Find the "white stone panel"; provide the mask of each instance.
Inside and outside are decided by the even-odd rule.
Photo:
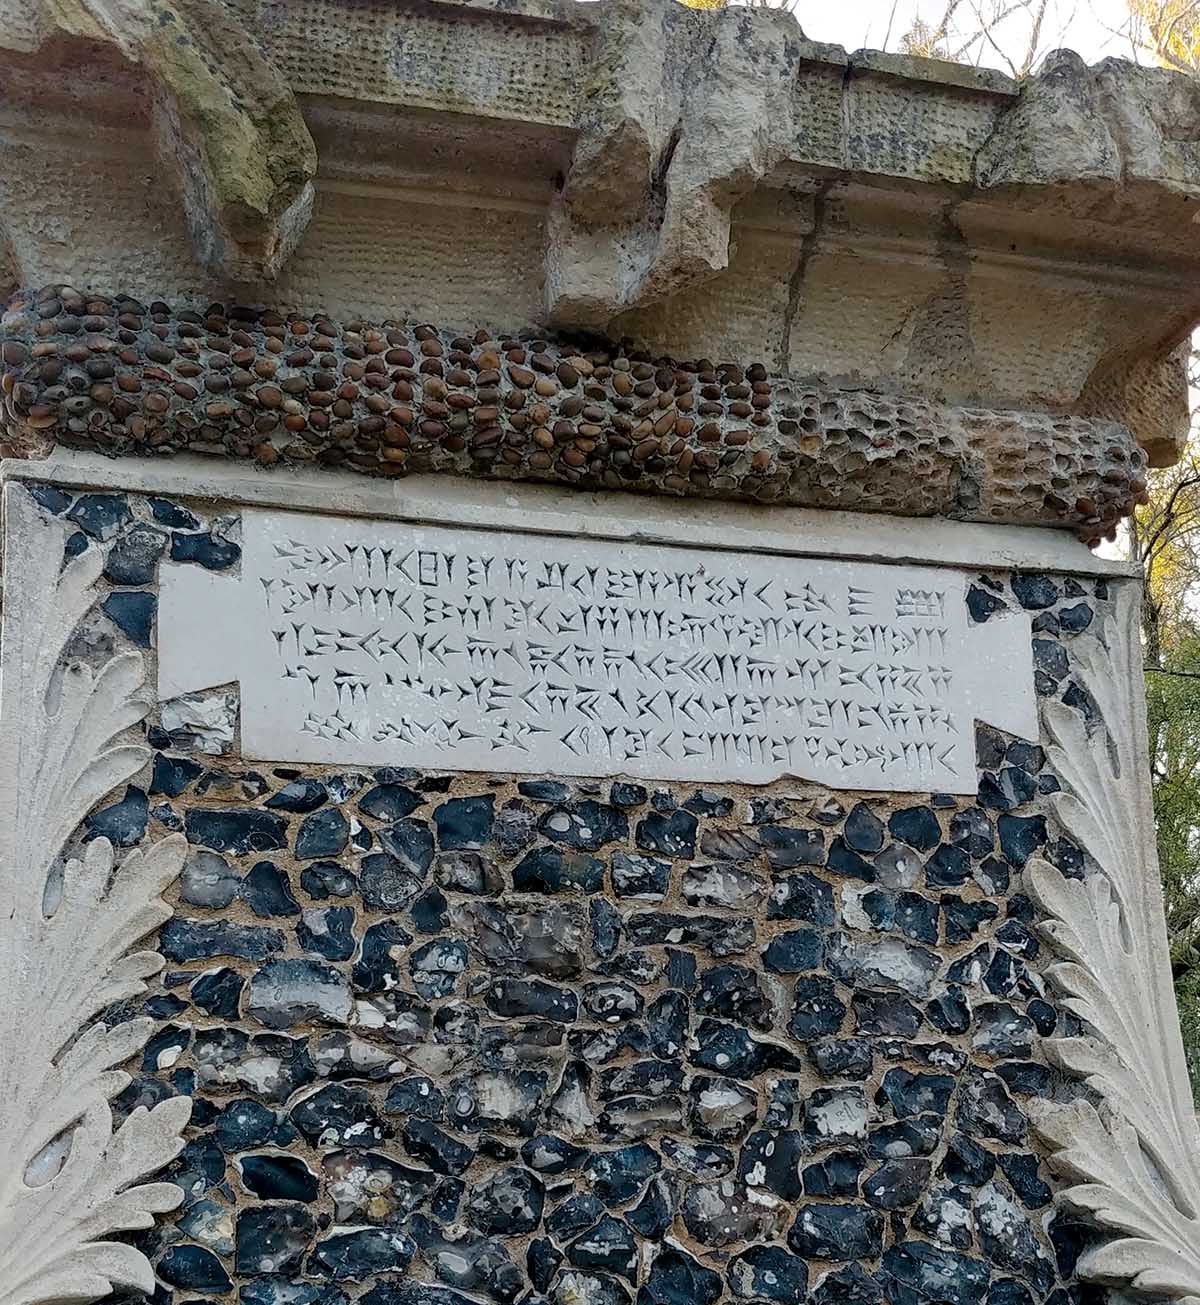
[[[946,568],[873,564],[726,551],[252,510],[245,514],[241,576],[213,576],[191,565],[163,564],[159,623],[159,692],[165,698],[239,680],[243,755],[251,759],[758,783],[793,775],[841,788],[969,793],[976,789],[973,733],[976,717],[1023,737],[1037,737],[1028,617],[1014,613],[971,628],[965,606],[966,573]]]

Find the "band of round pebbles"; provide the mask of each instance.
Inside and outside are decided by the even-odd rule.
[[[1145,493],[1145,457],[1124,425],[1085,417],[961,407],[809,384],[771,374],[765,365],[661,358],[611,345],[558,342],[526,336],[460,335],[428,325],[366,324],[217,304],[195,311],[55,286],[14,296],[0,323],[0,440],[24,451],[53,442],[112,453],[212,452],[266,463],[315,461],[393,477],[428,471],[693,496],[1006,523],[1071,527],[1091,542],[1110,532]]]

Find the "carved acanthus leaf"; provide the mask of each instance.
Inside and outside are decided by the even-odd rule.
[[[116,655],[97,670],[63,657],[69,640],[93,601],[102,558],[94,547],[60,570],[65,532],[59,521],[45,519],[23,487],[9,485],[5,502],[5,568],[8,591],[3,628],[3,692],[0,696],[0,972],[6,977],[0,1013],[0,1305],[93,1300],[122,1285],[153,1291],[151,1265],[133,1246],[107,1240],[115,1232],[149,1227],[155,1215],[178,1206],[183,1193],[171,1182],[142,1183],[179,1153],[191,1104],[185,1097],[134,1110],[115,1132],[110,1101],[130,1080],[120,1066],[146,1042],[153,1021],[135,1018],[109,1027],[93,1021],[100,1012],[145,990],[144,980],[164,964],[157,952],[130,950],[171,914],[161,895],[180,870],[185,844],[179,836],[168,837],[115,865],[113,847],[100,837],[62,866],[62,849],[92,805],[144,765],[149,751],[122,738],[143,717],[141,656]]]
[[[1141,669],[1133,586],[1120,586],[1106,647],[1097,640],[1078,640],[1079,677],[1096,707],[1093,720],[1060,702],[1045,703],[1042,712],[1049,760],[1064,790],[1051,800],[1062,828],[1091,855],[1097,869],[1081,880],[1070,880],[1041,858],[1031,862],[1028,885],[1047,917],[1041,928],[1061,958],[1048,970],[1067,1007],[1090,1025],[1096,1037],[1051,1039],[1047,1048],[1058,1064],[1087,1083],[1102,1099],[1100,1111],[1082,1099],[1068,1104],[1043,1102],[1032,1112],[1036,1128],[1053,1150],[1052,1166],[1073,1181],[1061,1198],[1112,1232],[1112,1238],[1080,1258],[1080,1276],[1192,1305],[1200,1305],[1200,1146],[1171,982],[1144,756],[1142,752]]]

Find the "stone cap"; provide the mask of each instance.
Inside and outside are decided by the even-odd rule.
[[[790,14],[759,9],[693,10],[666,0],[425,0],[366,6],[354,0],[170,0],[153,26],[133,4],[108,9],[103,22],[80,0],[46,9],[0,0],[0,248],[15,286],[55,283],[198,304],[218,297],[346,318],[432,320],[460,329],[581,328],[658,353],[761,361],[772,373],[876,392],[1116,420],[1131,427],[1155,465],[1173,461],[1186,428],[1186,391],[1177,350],[1200,314],[1200,87],[1191,79],[1110,59],[1090,70],[1074,54],[1057,52],[1023,85],[990,70],[809,42]]]

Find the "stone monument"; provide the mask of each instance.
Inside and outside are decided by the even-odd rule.
[[[1175,460],[1188,425],[1181,353],[1200,310],[1200,86],[1166,73],[1058,54],[1021,86],[993,72],[815,44],[778,11],[693,11],[658,0],[121,0],[0,1],[0,446],[4,453],[4,595],[0,691],[0,1304],[118,1300],[179,1305],[1065,1305],[1200,1301],[1200,1146],[1174,1008],[1148,798],[1135,569],[1090,551],[1145,495],[1146,468]]]

